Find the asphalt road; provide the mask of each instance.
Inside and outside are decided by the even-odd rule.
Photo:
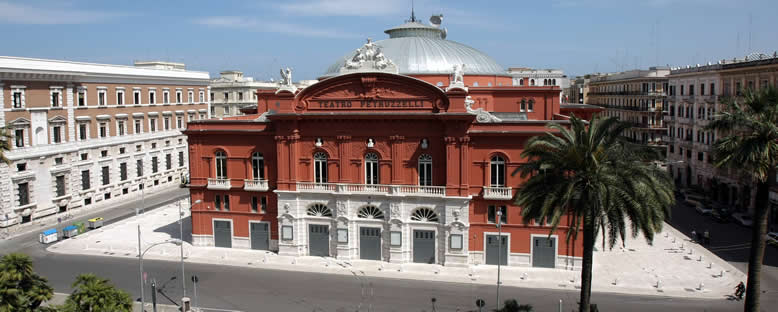
[[[695,209],[683,205],[679,199],[679,204],[672,210],[672,218],[668,222],[680,231],[691,237],[692,230],[703,232],[708,229],[710,233],[710,244],[704,246],[713,253],[732,264],[743,272],[747,272],[747,268],[751,238],[751,229],[740,225],[733,221],[728,223],[718,223],[712,217],[699,214]],[[761,289],[763,293],[761,297],[763,307],[767,306],[778,307],[778,247],[767,245],[763,261]]]
[[[200,280],[197,289],[199,306],[229,310],[258,311],[432,311],[431,297],[437,299],[435,309],[439,311],[469,311],[475,309],[474,302],[479,297],[487,301],[487,308],[495,306],[495,286],[425,281],[372,278],[365,277],[356,272],[352,275],[340,275],[294,272],[204,264],[188,263],[187,274],[196,274]],[[91,272],[110,279],[119,287],[131,293],[135,298],[139,297],[138,260],[112,257],[71,256],[46,252],[43,245],[37,243],[36,232],[0,242],[0,253],[19,251],[32,256],[37,272],[46,277],[57,292],[69,293],[76,274]],[[604,311],[737,311],[742,309],[742,301],[681,299],[657,296],[636,296],[606,293],[593,293],[592,300]],[[563,300],[563,311],[573,311],[579,294],[578,290],[554,290],[508,287],[501,287],[501,298],[517,298],[519,302],[532,304],[536,311],[557,311],[559,300]],[[156,279],[166,295],[175,300],[182,297],[179,262],[146,260],[144,266],[150,279]],[[128,202],[99,214],[110,223],[134,215],[137,203]],[[159,193],[146,198],[147,207],[156,207],[175,200],[186,194],[186,190],[175,190],[168,193]],[[193,296],[193,285],[188,281],[187,294]],[[158,296],[158,303],[171,303],[163,296]],[[87,216],[70,222],[93,217]]]

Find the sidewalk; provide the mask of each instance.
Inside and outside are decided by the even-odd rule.
[[[619,244],[612,250],[601,250],[601,240],[597,242],[594,255],[593,282],[593,291],[642,295],[652,295],[691,298],[725,298],[738,282],[745,279],[745,274],[691,241],[666,223],[664,232],[656,236],[651,247],[640,237],[635,239],[627,238],[626,249]],[[341,261],[333,258],[280,256],[272,252],[263,251],[209,247],[194,247],[190,244],[191,222],[184,218],[184,255],[188,262],[212,264],[217,262],[226,265],[243,267],[389,278],[495,285],[497,266],[487,265],[473,265],[464,268],[425,264],[398,264],[365,260]],[[91,255],[137,258],[137,226],[140,221],[144,246],[179,236],[177,204],[170,204],[143,215],[127,219],[58,243],[49,247],[48,251],[56,253]],[[580,272],[540,268],[502,266],[502,284],[506,286],[572,290],[580,288]],[[169,244],[162,244],[150,249],[143,258],[172,261],[180,261],[180,247]],[[183,208],[188,207],[188,199],[181,202]],[[185,210],[185,218],[190,217]]]

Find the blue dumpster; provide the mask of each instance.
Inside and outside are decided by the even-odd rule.
[[[78,235],[79,231],[78,227],[74,226],[76,225],[71,225],[64,228],[63,227],[62,234],[63,238],[70,238],[75,236]]]

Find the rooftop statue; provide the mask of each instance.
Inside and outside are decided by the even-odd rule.
[[[287,69],[281,68],[280,72],[281,76],[281,80],[279,82],[279,87],[275,94],[281,91],[288,91],[294,94],[297,90],[297,87],[293,84],[292,77],[292,70],[288,67],[285,68]]]
[[[346,60],[345,63],[341,69],[341,72],[368,71],[378,70],[396,72],[396,66],[381,50],[380,46],[376,45],[369,37],[366,43],[361,47],[355,50],[354,54],[351,58]]]

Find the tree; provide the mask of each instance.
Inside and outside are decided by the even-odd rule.
[[[559,225],[567,226],[566,241],[576,240],[579,232],[583,232],[583,259],[581,276],[580,311],[589,312],[592,280],[592,256],[597,232],[602,231],[604,248],[606,239],[611,249],[619,237],[623,244],[627,232],[626,223],[628,220],[632,238],[641,233],[648,242],[652,241],[655,233],[661,231],[663,222],[675,200],[673,192],[674,184],[668,173],[651,162],[660,156],[650,148],[627,142],[621,135],[630,126],[613,118],[601,118],[595,115],[589,123],[572,115],[569,128],[559,123],[548,123],[549,132],[529,139],[521,156],[527,159],[513,174],[519,172],[525,180],[519,187],[515,203],[522,208],[522,215],[525,225],[531,220],[546,220],[552,227],[549,234],[554,233]]]
[[[759,306],[761,271],[765,248],[765,238],[767,231],[767,222],[769,195],[769,186],[768,177],[774,174],[778,163],[778,97],[778,91],[771,86],[758,91],[746,90],[742,98],[725,98],[726,109],[709,124],[706,128],[727,135],[714,143],[715,166],[737,168],[756,184],[755,210],[749,259],[745,311],[759,311]]]
[[[31,260],[28,256],[18,253],[12,253],[4,256],[0,262],[0,311],[4,312],[9,311],[38,311],[42,303],[49,300],[53,297],[53,290],[47,283],[46,279],[36,274],[33,270],[33,265]]]
[[[532,306],[527,304],[519,304],[517,300],[515,299],[507,299],[509,300],[505,300],[502,308],[498,310],[496,309],[492,311],[499,312],[530,312],[534,311]]]
[[[5,151],[10,151],[11,147],[11,142],[13,137],[9,131],[7,127],[0,127],[0,162],[7,163],[5,164],[10,164],[10,160],[5,156]]]
[[[132,300],[129,294],[116,288],[106,279],[100,278],[93,274],[79,274],[72,286],[75,289],[67,299],[65,303],[60,310],[64,312],[109,312],[132,311]]]

